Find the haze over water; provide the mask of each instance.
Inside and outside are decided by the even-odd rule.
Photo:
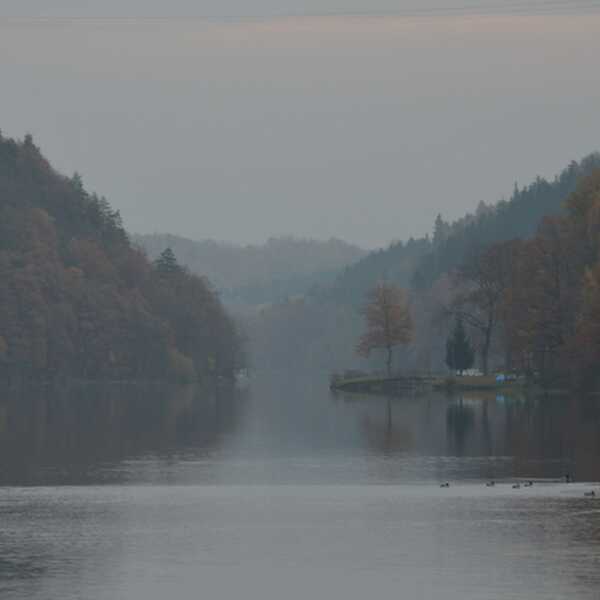
[[[528,598],[596,598],[600,584],[600,505],[583,495],[600,478],[597,442],[600,418],[593,404],[558,397],[541,401],[482,395],[409,397],[391,400],[391,421],[386,398],[331,396],[324,378],[263,373],[253,380],[250,391],[230,393],[223,390],[217,403],[213,391],[189,388],[128,386],[81,386],[57,392],[44,388],[18,394],[5,392],[0,399],[0,596],[11,599],[40,598],[132,599],[195,598],[362,598],[372,594],[411,598],[479,599]],[[533,488],[512,489],[514,480],[536,479]],[[558,483],[568,470],[581,484]],[[498,481],[493,489],[483,485],[490,478]],[[443,490],[438,484],[448,480],[452,487]]]

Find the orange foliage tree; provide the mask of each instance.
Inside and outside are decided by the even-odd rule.
[[[361,337],[357,346],[358,355],[368,357],[373,350],[382,349],[387,352],[386,366],[388,377],[391,376],[393,353],[394,347],[401,344],[406,344],[411,341],[413,332],[413,325],[408,302],[404,291],[395,285],[387,283],[378,283],[368,294],[366,303],[361,312],[366,320],[367,330]]]

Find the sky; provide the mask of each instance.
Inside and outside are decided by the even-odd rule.
[[[79,0],[1,0],[0,5],[0,128],[4,134],[21,138],[27,131],[58,170],[68,174],[79,171],[87,188],[106,196],[121,213],[128,228],[135,232],[170,232],[197,239],[211,238],[242,243],[259,243],[272,236],[291,235],[323,239],[338,237],[370,248],[430,232],[437,213],[452,220],[475,208],[480,201],[493,202],[510,195],[515,182],[526,184],[538,175],[552,177],[570,162],[600,148],[600,79],[597,75],[600,52],[600,1],[592,0],[462,0],[407,2],[387,0],[277,0],[170,0],[106,0],[102,3]]]

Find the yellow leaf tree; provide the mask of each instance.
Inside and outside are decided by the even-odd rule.
[[[390,377],[392,369],[393,348],[401,344],[407,344],[412,340],[413,324],[406,295],[402,289],[393,284],[383,282],[378,284],[368,292],[366,304],[361,311],[366,321],[366,331],[361,337],[356,349],[359,355],[368,357],[373,350],[380,349],[385,350],[387,354],[386,364],[388,377]]]

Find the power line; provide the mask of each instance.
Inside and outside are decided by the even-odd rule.
[[[126,24],[164,22],[182,20],[215,21],[219,22],[256,21],[290,18],[333,17],[362,18],[382,18],[389,17],[422,18],[482,16],[537,15],[550,15],[587,14],[600,12],[600,0],[505,0],[501,2],[474,2],[444,7],[429,7],[417,6],[394,10],[340,11],[333,10],[316,12],[284,11],[260,15],[187,15],[135,16],[0,16],[0,21],[7,23],[56,24],[85,23]]]

